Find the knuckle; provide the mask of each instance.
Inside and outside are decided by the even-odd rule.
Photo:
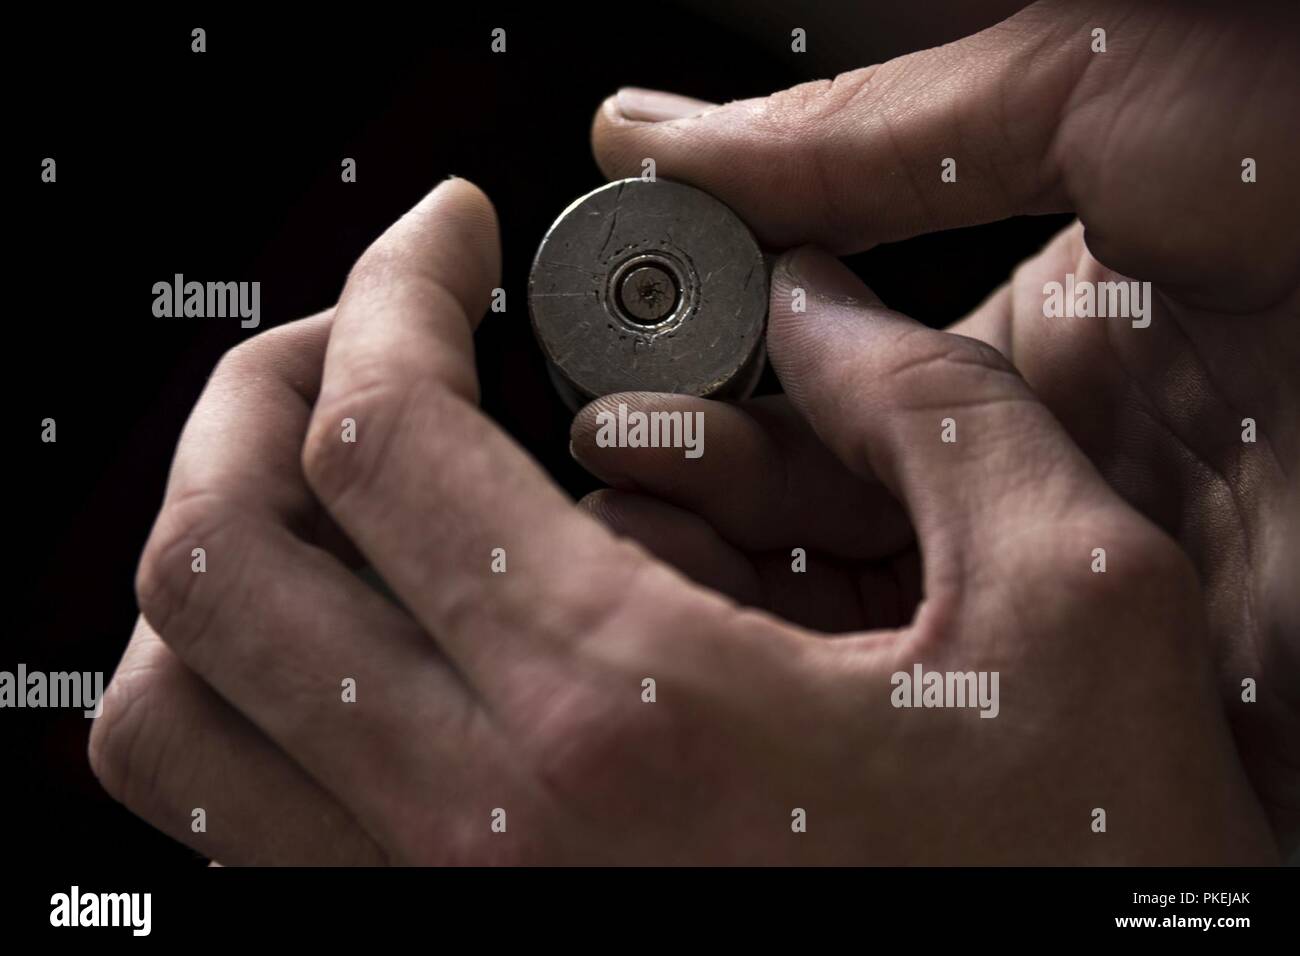
[[[834,119],[853,107],[857,100],[872,86],[878,75],[878,64],[840,73],[832,79],[822,79],[802,83],[771,95],[763,103],[768,122],[792,133],[806,129],[808,123],[824,123]]]
[[[640,650],[655,630],[648,622],[661,620],[673,602],[660,599],[667,593],[664,577],[673,573],[650,558],[642,547],[626,537],[601,540],[598,559],[575,566],[572,574],[546,581],[545,589],[530,590],[529,597],[498,611],[510,626],[520,627],[560,648],[604,647],[614,634],[623,647]],[[467,627],[482,611],[472,593],[460,601],[452,617],[457,627]],[[600,573],[605,586],[594,591],[589,585],[593,573]]]
[[[241,382],[252,376],[262,375],[268,368],[294,356],[294,347],[301,338],[305,320],[298,320],[263,331],[228,349],[218,361],[212,375],[214,381],[226,381]]]
[[[1140,658],[1155,672],[1182,675],[1194,669],[1194,662],[1203,660],[1208,644],[1204,599],[1198,575],[1191,560],[1174,541],[1152,527],[1121,543],[1119,555],[1125,566],[1117,568],[1113,562],[1106,574],[1089,574],[1091,578],[1111,578],[1105,585],[1093,581],[1094,608],[1105,602],[1114,634],[1120,639],[1128,638],[1122,652]]]
[[[547,788],[583,808],[627,806],[629,793],[654,791],[654,783],[668,780],[688,767],[684,755],[692,736],[683,716],[691,706],[652,704],[641,702],[641,677],[631,672],[573,683],[559,692],[549,704],[547,713],[532,728],[529,742],[535,775]]]
[[[554,859],[564,845],[564,838],[573,834],[553,834],[554,822],[521,792],[497,790],[491,803],[462,807],[450,813],[430,815],[423,806],[412,814],[419,819],[391,841],[396,850],[392,863],[399,865],[450,867],[473,866],[522,866]],[[504,839],[490,830],[497,809],[506,811],[510,838]]]
[[[109,794],[120,801],[123,783],[127,777],[125,770],[126,756],[130,749],[123,742],[133,728],[123,723],[122,710],[130,705],[119,701],[119,693],[115,679],[105,691],[102,714],[94,721],[89,737],[88,756],[92,771],[103,787]]]
[[[1051,602],[1062,609],[1069,620],[1109,623],[1109,630],[1123,636],[1195,635],[1201,627],[1202,594],[1198,577],[1191,560],[1171,538],[1136,515],[1109,511],[1083,517],[1073,529],[1064,523],[1045,528],[1023,549],[1021,577],[1029,586],[1026,590],[1037,595],[1053,591],[1060,596]],[[1105,551],[1105,571],[1095,570],[1095,548]]]
[[[787,192],[793,184],[811,207],[799,203],[795,220],[787,224],[787,244],[814,239],[830,248],[846,250],[861,243],[865,229],[859,185],[868,171],[864,168],[871,158],[861,149],[862,121],[851,115],[864,95],[876,85],[877,67],[872,66],[837,75],[834,79],[803,83],[772,95],[761,102],[746,135],[758,137],[774,148],[767,151],[775,159],[757,168],[754,174],[766,177],[765,188],[770,192]],[[817,129],[819,135],[808,137],[808,129]]]
[[[312,416],[302,454],[302,469],[309,485],[327,503],[337,503],[349,494],[367,494],[378,479],[387,451],[406,417],[404,411],[420,388],[403,382],[379,368],[359,370],[342,391],[318,404]],[[355,431],[347,435],[348,426]]]
[[[907,330],[894,340],[881,367],[871,371],[868,387],[887,388],[895,402],[910,410],[928,410],[943,405],[1022,399],[1031,393],[1019,373],[1004,355],[991,345],[962,335],[940,332],[918,326]]]
[[[1009,375],[1019,380],[1019,372],[1005,355],[994,346],[973,337],[952,333],[944,333],[945,337],[950,340],[947,360],[950,365],[959,365],[965,368],[973,367],[980,370]]]
[[[1181,614],[1188,609],[1199,610],[1203,598],[1199,576],[1189,556],[1170,538],[1153,527],[1143,533],[1127,546],[1129,558],[1143,580],[1140,590],[1146,597],[1147,604],[1163,616],[1167,613]],[[1138,582],[1133,582],[1135,589]]]
[[[989,660],[1012,672],[1038,674],[1044,685],[1056,688],[1051,706],[1091,706],[1087,697],[1104,684],[1111,687],[1138,673],[1158,673],[1177,683],[1201,666],[1208,646],[1199,587],[1192,566],[1172,541],[1134,515],[1130,518],[1110,510],[1040,522],[999,543],[996,557],[974,572],[966,601],[976,601],[976,593],[995,594],[998,611],[966,615],[956,603],[947,615],[932,616],[927,641],[937,645],[952,636],[938,627],[972,628],[971,633],[996,637],[979,643]],[[1105,547],[1105,571],[1095,570],[1093,548]],[[1009,626],[1027,640],[1001,641]]]
[[[945,333],[919,327],[910,329],[897,339],[887,372],[892,377],[911,377],[932,380],[936,374],[964,374],[968,369],[977,372],[988,371],[1015,374],[1013,366],[997,349],[976,339],[952,333]]]
[[[333,317],[331,310],[311,317],[289,322],[263,331],[231,348],[222,355],[210,376],[208,396],[215,392],[242,399],[248,385],[269,377],[294,389],[309,402],[319,384],[324,350],[324,334]]]
[[[706,771],[720,743],[715,735],[702,733],[701,714],[716,704],[717,685],[699,679],[700,663],[726,654],[742,622],[734,605],[708,597],[695,601],[660,598],[640,604],[627,618],[643,625],[631,628],[615,625],[600,642],[604,650],[593,647],[583,658],[597,663],[577,671],[566,669],[555,681],[541,714],[526,709],[513,716],[524,729],[536,776],[549,788],[587,808],[632,807],[638,793],[654,792],[682,777]],[[646,700],[647,678],[654,680],[655,700]]]
[[[166,742],[163,738],[168,721],[150,719],[158,710],[159,682],[156,666],[140,666],[127,669],[121,667],[106,689],[102,714],[95,721],[90,734],[88,752],[91,768],[105,790],[115,799],[146,817],[163,800]]]
[[[617,538],[607,544],[602,553],[601,568],[611,586],[604,594],[596,594],[582,582],[591,578],[577,575],[564,581],[555,591],[557,598],[553,612],[543,618],[545,630],[557,635],[580,635],[577,646],[590,643],[599,644],[612,633],[623,633],[627,647],[637,647],[642,640],[655,634],[655,627],[645,626],[652,621],[662,621],[677,606],[674,598],[664,601],[659,597],[673,594],[670,572],[667,567],[649,559],[646,550],[629,538]]]
[[[173,646],[194,645],[208,629],[213,603],[209,593],[221,589],[227,576],[222,568],[239,568],[237,519],[222,498],[211,492],[201,491],[181,495],[163,506],[142,556],[136,578],[136,594],[141,612],[160,637]],[[195,548],[204,548],[205,570],[200,572],[193,569]],[[221,560],[209,569],[206,563],[206,555],[221,553]]]
[[[218,383],[224,383],[230,381],[241,381],[254,371],[267,347],[267,337],[270,333],[264,332],[242,342],[223,353],[212,372],[211,381]]]
[[[1199,597],[1199,582],[1191,561],[1173,540],[1157,529],[1134,517],[1132,521],[1113,524],[1107,529],[1097,529],[1096,538],[1112,543],[1107,553],[1111,556],[1106,574],[1089,574],[1090,579],[1107,578],[1109,586],[1130,597],[1136,592],[1144,594],[1149,601],[1183,603]],[[1111,569],[1118,567],[1120,574],[1114,574]]]
[[[248,359],[248,351],[249,342],[246,341],[225,351],[219,358],[208,379],[205,395],[215,388],[219,388],[225,385],[241,381],[245,376],[245,371]]]

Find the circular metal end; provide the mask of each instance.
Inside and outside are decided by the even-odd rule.
[[[648,258],[642,261],[635,261],[622,267],[620,278],[616,279],[617,293],[617,305],[622,315],[634,323],[645,325],[655,325],[669,318],[675,310],[680,299],[680,286],[672,271],[659,262]]]
[[[648,390],[718,397],[742,397],[751,391],[761,372],[768,293],[766,267],[759,247],[746,226],[722,202],[695,188],[672,182],[630,179],[605,185],[572,203],[551,227],[538,250],[529,279],[529,306],[535,331],[562,394],[570,405],[617,391]]]

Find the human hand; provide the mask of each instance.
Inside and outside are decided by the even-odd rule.
[[[188,691],[225,704],[240,736],[207,730],[212,709],[187,708],[196,725],[172,722],[150,667],[114,677],[92,739],[92,759],[107,788],[141,814],[204,851],[221,843],[222,862],[303,858],[312,826],[338,840],[338,857],[399,862],[1243,862],[1269,859],[1272,843],[1212,698],[1197,583],[1181,551],[1109,489],[1015,372],[988,346],[925,329],[825,274],[808,279],[823,321],[772,321],[771,355],[800,411],[854,474],[875,476],[912,516],[924,558],[924,601],[910,625],[830,640],[698,586],[575,508],[525,453],[477,410],[471,332],[497,280],[496,226],[486,197],[461,180],[443,184],[375,244],[354,268],[331,323],[321,383],[277,349],[246,346],[224,364],[187,429],[137,583],[144,617],[194,679]],[[205,834],[186,832],[190,806],[205,806],[215,768],[187,759],[205,739],[228,758],[227,773],[260,775],[240,796],[250,805],[287,785],[308,800],[296,838],[268,848],[247,816],[208,813]],[[895,708],[893,674],[929,670],[999,673],[996,719],[971,708]],[[337,533],[345,534],[403,603],[400,609],[354,577]],[[930,426],[930,403],[966,408],[965,440],[944,445]],[[1100,545],[1144,570],[1144,577],[1091,574],[1083,553]],[[266,389],[268,398],[295,386],[302,394],[279,416],[231,389]],[[193,548],[206,548],[206,572],[193,573]],[[1108,831],[1092,832],[1096,807],[1107,811]]]
[[[1024,214],[1074,210],[1079,218],[980,308],[952,329],[998,347],[1122,496],[1177,539],[1202,577],[1220,695],[1246,766],[1284,849],[1300,836],[1300,617],[1293,594],[1300,569],[1296,465],[1300,460],[1300,250],[1293,236],[1300,213],[1300,184],[1290,170],[1300,150],[1300,129],[1284,119],[1300,106],[1300,58],[1294,56],[1295,14],[1249,4],[1232,6],[1044,2],[968,39],[758,99],[718,106],[647,91],[626,91],[603,104],[592,129],[597,159],[610,177],[636,174],[644,157],[654,157],[659,175],[700,185],[729,203],[769,245],[780,248],[809,243],[843,254],[916,234]],[[1155,292],[1144,328],[1122,318],[1044,318],[1047,287],[1070,274],[1084,282],[1151,281]],[[593,468],[689,503],[719,497],[701,485],[707,468],[657,479],[612,456]],[[819,623],[843,624],[838,602],[808,583],[800,593]],[[809,520],[833,525],[843,510],[808,507],[788,519],[793,531]],[[715,412],[710,439],[717,448],[723,425],[742,421],[732,412]],[[801,480],[816,483],[837,471],[809,464]],[[771,536],[762,545],[788,547],[813,536]],[[956,182],[941,178],[944,158],[955,159]],[[1107,52],[1093,52],[1097,27],[1106,30]],[[1242,181],[1247,157],[1257,165],[1257,182]],[[1258,702],[1242,700],[1247,679],[1257,684]],[[1243,443],[1247,417],[1255,423],[1256,441]],[[899,544],[894,529],[872,544]],[[755,435],[763,422],[738,425]],[[844,556],[838,539],[826,553]]]

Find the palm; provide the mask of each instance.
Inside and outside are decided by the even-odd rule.
[[[1157,290],[1151,326],[1140,329],[1123,320],[1098,318],[1046,319],[1042,315],[1043,285],[1070,273],[1100,281],[1124,278],[1101,266],[1088,252],[1078,225],[1066,230],[1038,256],[1023,265],[1005,291],[953,330],[995,343],[1013,361],[1107,479],[1131,503],[1178,541],[1200,570],[1221,690],[1243,757],[1281,835],[1293,839],[1300,812],[1300,672],[1297,668],[1296,621],[1284,608],[1295,567],[1282,552],[1299,439],[1300,351],[1296,344],[1296,299],[1249,314],[1227,314],[1188,307]],[[1249,677],[1258,684],[1258,701],[1244,703],[1242,682]],[[1244,418],[1255,421],[1256,441],[1243,441]]]

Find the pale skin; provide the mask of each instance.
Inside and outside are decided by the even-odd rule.
[[[1260,778],[1248,779],[1223,710],[1222,605],[1200,591],[1195,550],[1175,541],[1129,489],[1107,484],[1109,462],[1035,380],[1051,363],[1025,363],[1012,295],[996,295],[957,336],[929,330],[885,307],[827,255],[808,249],[783,257],[774,270],[768,351],[789,397],[740,407],[704,403],[708,451],[698,462],[643,450],[595,448],[590,407],[574,423],[574,454],[618,487],[576,507],[511,439],[477,410],[472,331],[500,277],[495,219],[488,198],[464,180],[446,181],[394,226],[357,262],[336,311],[259,335],[223,360],[187,426],[137,581],[143,614],[92,734],[91,760],[109,792],[160,828],[222,863],[923,862],[1245,863],[1278,858]],[[623,118],[614,99],[597,116],[596,153],[611,174],[634,155],[657,155],[661,175],[701,181],[733,204],[770,243],[817,242],[838,251],[949,224],[929,198],[878,234],[832,235],[847,223],[804,222],[769,191],[747,200],[739,177],[708,183],[708,148],[671,149],[771,123],[727,125],[726,110],[786,109],[742,104],[663,125]],[[998,670],[1001,714],[892,708],[890,675],[920,662],[932,670]],[[354,575],[369,563],[403,602],[398,609]],[[788,552],[808,548],[811,570],[795,581]],[[624,400],[697,407],[693,399],[624,395]],[[941,443],[939,421],[956,419],[960,440]],[[789,309],[795,285],[808,291],[807,313]],[[190,831],[192,808],[206,808],[207,833]],[[508,573],[491,573],[492,549],[507,551]],[[1110,555],[1106,575],[1089,570],[1097,547]],[[1278,269],[1242,285],[1262,296]],[[207,551],[207,572],[191,572],[192,548]],[[341,702],[342,679],[356,680],[357,703]],[[358,441],[341,441],[342,419],[355,419]],[[874,229],[890,210],[857,210]],[[642,701],[644,678],[656,680],[657,702]],[[490,829],[496,808],[507,811],[506,833]],[[791,831],[794,810],[806,811],[807,832]],[[1107,832],[1094,832],[1094,808],[1106,810]],[[777,551],[787,575],[761,554]]]
[[[1029,213],[1075,211],[1079,218],[953,331],[991,343],[1011,361],[1113,487],[1177,540],[1195,564],[1204,588],[1220,694],[1246,764],[1284,847],[1293,848],[1300,833],[1300,611],[1294,594],[1300,575],[1300,501],[1296,498],[1300,443],[1300,249],[1293,236],[1300,217],[1300,186],[1293,172],[1300,131],[1292,121],[1300,85],[1294,12],[1223,4],[1217,12],[1184,4],[1042,3],[966,40],[755,100],[718,107],[670,95],[633,91],[606,102],[593,127],[597,158],[609,176],[636,174],[640,156],[655,156],[660,174],[698,184],[728,202],[775,248],[811,243],[844,254],[924,232]],[[1135,331],[1122,322],[1044,320],[1043,285],[1069,274],[1096,282],[1137,276],[1156,285],[1152,327]],[[811,519],[838,528],[843,509],[825,506],[790,519],[789,528]],[[1241,701],[1245,677],[1271,688],[1252,705]],[[957,183],[941,182],[940,159],[957,159]],[[1256,160],[1257,182],[1242,183],[1242,159]],[[1257,443],[1241,442],[1245,417],[1257,423]],[[696,484],[681,491],[689,505],[711,492]],[[1091,52],[1097,27],[1107,30],[1107,53]],[[643,487],[663,497],[667,484],[641,474]],[[807,602],[824,614],[826,598]]]

